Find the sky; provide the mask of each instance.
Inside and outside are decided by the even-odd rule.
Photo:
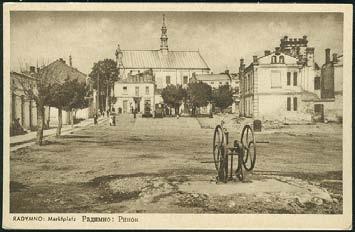
[[[306,34],[309,40],[308,46],[315,47],[315,60],[321,66],[325,61],[325,49],[330,48],[332,53],[342,54],[343,48],[343,13],[259,13],[229,12],[83,12],[55,11],[49,12],[24,12],[17,11],[10,13],[10,61],[11,69],[17,71],[22,67],[47,64],[59,58],[69,61],[68,55],[72,56],[73,66],[85,73],[90,73],[94,62],[107,58],[115,59],[115,50],[118,43],[123,50],[135,49],[140,50],[158,50],[160,46],[160,40],[162,21],[162,14],[165,13],[167,29],[169,50],[185,50],[199,51],[211,69],[215,73],[223,72],[227,69],[233,72],[237,72],[240,58],[244,58],[247,64],[251,61],[253,55],[262,56],[265,50],[272,50],[280,44],[280,39],[286,35],[292,38],[299,38]]]

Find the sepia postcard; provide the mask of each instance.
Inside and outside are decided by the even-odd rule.
[[[353,10],[351,4],[292,4],[176,3],[4,3],[3,8],[3,71],[3,135],[3,228],[10,229],[306,229],[352,229],[352,40]]]

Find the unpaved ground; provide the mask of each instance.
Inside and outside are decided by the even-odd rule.
[[[254,171],[248,174],[244,183],[235,180],[226,184],[216,183],[215,178],[216,173],[212,161],[211,146],[213,129],[201,129],[201,123],[193,118],[134,119],[126,117],[119,117],[117,127],[111,127],[107,125],[92,126],[59,139],[50,139],[44,147],[33,146],[12,152],[10,159],[11,190],[10,209],[11,213],[51,213],[104,212],[111,213],[126,212],[151,213],[155,212],[164,213],[324,213],[337,214],[342,212],[342,129],[340,125],[330,125],[292,126],[275,130],[270,130],[256,135],[256,140],[269,142],[257,144],[257,162]],[[230,124],[231,139],[239,139],[239,128]],[[215,122],[205,119],[204,123],[212,124]]]

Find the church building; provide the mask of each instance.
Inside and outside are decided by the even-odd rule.
[[[121,49],[119,44],[115,53],[120,75],[120,79],[124,81],[115,83],[114,92],[114,96],[121,96],[123,92],[127,91],[126,86],[122,85],[128,77],[146,72],[147,70],[151,70],[154,78],[154,99],[151,100],[152,104],[162,104],[163,100],[160,94],[161,90],[168,85],[178,85],[187,86],[193,74],[208,74],[211,70],[201,55],[199,51],[173,51],[168,49],[168,40],[167,29],[165,21],[165,15],[163,15],[163,21],[161,30],[160,45],[160,50],[127,50]],[[130,112],[129,109],[124,109],[123,101],[118,98],[114,108],[121,108],[123,112]],[[134,109],[139,109],[138,113],[143,113],[144,108],[134,104],[142,104],[137,98],[133,101],[132,99]],[[141,89],[145,89],[144,84],[139,78],[140,82],[136,84],[139,85]],[[136,89],[133,79],[129,81],[131,88]],[[154,109],[154,105],[150,108]]]

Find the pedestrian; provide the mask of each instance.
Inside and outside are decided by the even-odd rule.
[[[97,123],[98,116],[96,112],[94,115],[94,124],[97,125],[98,121]]]
[[[113,124],[113,117],[112,115],[109,119],[110,126],[114,125]]]

